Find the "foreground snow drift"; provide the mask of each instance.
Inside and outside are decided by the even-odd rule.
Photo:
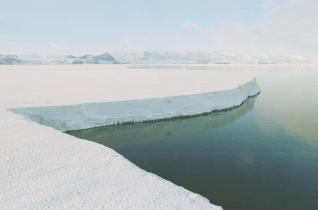
[[[149,209],[222,209],[212,204],[205,198],[139,168],[111,149],[95,143],[77,139],[51,128],[62,130],[79,129],[124,122],[160,119],[186,115],[190,115],[238,106],[248,97],[260,92],[256,80],[251,80],[239,74],[227,72],[130,70],[121,65],[115,66],[102,65],[89,67],[85,66],[20,66],[0,67],[0,198],[1,196],[0,209]],[[30,121],[7,110],[12,110],[49,127]]]

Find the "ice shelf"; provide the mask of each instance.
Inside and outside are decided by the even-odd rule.
[[[142,70],[130,69],[125,65],[64,65],[44,66],[0,66],[0,189],[0,209],[126,209],[223,209],[210,203],[207,199],[148,172],[141,169],[111,149],[95,143],[75,138],[59,131],[80,129],[126,122],[154,120],[198,114],[235,107],[242,103],[249,97],[258,94],[260,90],[255,79],[235,72],[219,71],[171,70]]]

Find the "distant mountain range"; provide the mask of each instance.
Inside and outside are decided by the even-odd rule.
[[[144,51],[140,52],[117,52],[105,53],[97,55],[84,55],[82,56],[66,55],[0,55],[0,65],[31,64],[120,64],[118,63],[127,64],[268,64],[291,63],[303,63],[312,62],[312,59],[307,59],[295,56],[278,56],[269,55],[253,56],[221,52],[184,52],[162,51]]]
[[[67,56],[61,55],[47,55],[43,56],[39,55],[0,55],[0,65],[2,64],[6,65],[21,64],[117,64],[118,62],[115,58],[108,53],[102,53],[104,54],[94,55],[85,55],[81,56],[65,55]]]
[[[11,63],[11,65],[15,64],[19,64],[21,62],[18,57],[17,55],[0,55],[0,65],[4,65],[6,64],[10,65]]]

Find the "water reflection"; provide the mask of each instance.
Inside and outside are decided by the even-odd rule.
[[[240,106],[227,111],[215,112],[205,115],[198,116],[150,123],[126,124],[115,126],[108,126],[77,131],[71,131],[67,133],[83,139],[87,138],[88,139],[113,148],[131,144],[139,144],[160,141],[167,139],[172,139],[181,138],[198,134],[203,134],[212,128],[217,127],[221,127],[233,122],[251,110],[252,110],[257,96],[249,98]]]
[[[262,95],[257,102],[257,110],[255,110],[260,118],[257,122],[264,131],[270,132],[274,132],[280,129],[284,129],[292,135],[299,137],[299,140],[312,141],[317,141],[318,139],[318,71],[296,69],[292,69],[287,72],[283,71],[268,72],[264,73],[260,72],[254,72],[255,76],[257,76],[262,89]]]

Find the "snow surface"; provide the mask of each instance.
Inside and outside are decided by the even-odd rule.
[[[67,135],[56,130],[78,129],[129,121],[138,121],[158,119],[183,115],[191,115],[214,110],[228,108],[239,105],[249,96],[255,95],[260,91],[256,81],[245,75],[233,72],[172,70],[139,70],[129,69],[124,65],[100,65],[44,66],[0,66],[0,119],[0,209],[166,209],[223,209],[212,204],[205,198],[139,168],[119,154],[107,147]],[[34,119],[38,123],[24,118]],[[27,116],[18,115],[13,112]]]

